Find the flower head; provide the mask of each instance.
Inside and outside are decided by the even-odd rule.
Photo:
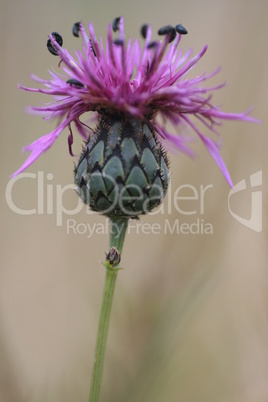
[[[44,115],[48,119],[58,117],[61,121],[56,129],[33,142],[24,149],[32,154],[14,175],[18,174],[29,166],[50,147],[65,128],[69,129],[68,143],[71,155],[73,141],[72,124],[74,124],[81,136],[86,139],[95,135],[79,118],[86,112],[95,112],[98,118],[102,116],[115,116],[127,119],[138,119],[147,125],[162,142],[168,142],[192,157],[193,152],[189,147],[189,138],[182,134],[176,135],[167,131],[166,122],[170,121],[177,127],[188,125],[193,133],[200,139],[216,162],[230,185],[232,185],[230,176],[219,151],[219,142],[207,137],[198,127],[196,123],[201,123],[207,132],[216,133],[215,128],[224,120],[257,121],[245,113],[240,114],[226,113],[211,103],[212,93],[224,85],[209,87],[202,85],[219,70],[193,78],[187,78],[187,72],[198,63],[207,50],[207,45],[195,56],[191,58],[191,49],[184,54],[179,48],[181,37],[188,32],[182,25],[163,27],[157,32],[164,37],[162,41],[152,41],[152,31],[149,25],[142,25],[141,33],[145,40],[144,47],[140,46],[137,39],[133,42],[125,40],[123,18],[117,18],[109,25],[106,44],[96,39],[92,23],[89,23],[89,38],[82,23],[75,23],[73,27],[73,36],[81,36],[83,41],[83,51],[76,51],[74,57],[62,47],[63,41],[60,35],[53,31],[47,43],[48,51],[60,58],[59,67],[64,73],[50,71],[50,80],[45,80],[32,76],[33,80],[42,85],[42,88],[19,87],[25,90],[54,96],[54,101],[44,106],[31,108],[36,112]],[[113,32],[118,31],[117,38],[113,40]]]

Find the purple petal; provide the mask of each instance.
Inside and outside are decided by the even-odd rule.
[[[231,177],[225,164],[222,158],[218,148],[216,144],[211,139],[206,137],[200,133],[199,135],[202,141],[213,158],[217,164],[223,174],[229,185],[233,188],[234,188]]]
[[[32,164],[35,160],[39,158],[39,156],[52,146],[57,137],[55,136],[55,132],[54,132],[47,134],[37,140],[31,144],[24,148],[24,151],[30,151],[31,153],[30,155],[24,163],[16,172],[11,175],[11,177],[15,177],[16,176],[22,172]]]
[[[53,131],[41,137],[40,138],[24,148],[24,151],[30,151],[31,153],[27,160],[24,163],[16,172],[11,175],[11,177],[15,177],[16,176],[30,166],[34,161],[40,157],[42,153],[46,152],[53,144],[57,138],[64,129],[65,127],[69,125],[69,124],[72,119],[70,118],[68,119],[67,119],[63,122]]]

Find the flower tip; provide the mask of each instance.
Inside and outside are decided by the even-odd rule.
[[[234,186],[230,175],[228,170],[227,169],[225,165],[223,166],[221,166],[219,165],[221,171],[224,177],[231,188],[234,189]]]
[[[19,173],[15,172],[10,175],[10,179],[11,179],[15,178],[18,174]]]
[[[248,110],[247,109],[245,113],[244,111],[244,115],[246,118],[246,120],[253,123],[262,124],[262,121],[256,118],[249,116],[252,112],[254,108],[253,107],[252,105]]]
[[[231,114],[230,112],[230,115],[236,117],[234,116],[238,116],[241,117],[237,119],[238,120],[245,121],[253,123],[261,124],[262,122],[262,121],[258,119],[251,116],[250,115],[254,109],[252,105],[251,107],[247,109],[247,110],[240,114]],[[236,120],[236,119],[235,117],[234,120]]]
[[[248,117],[247,120],[248,121],[252,123],[262,124],[262,121],[253,117],[249,116],[246,117]]]
[[[254,108],[254,106],[252,106],[248,108],[245,113],[248,117],[248,118],[252,119],[250,121],[254,123],[261,124],[262,124],[262,120],[260,120],[256,118],[249,116],[249,114],[251,114],[253,112]]]
[[[208,48],[208,44],[205,44],[203,48],[203,54],[206,53],[206,52]]]
[[[10,179],[13,179],[14,178],[23,172],[29,165],[27,162],[26,164],[27,160],[19,169],[10,175]],[[24,153],[24,148],[23,151]]]
[[[227,172],[227,176],[222,170],[223,175],[225,178],[228,184],[231,188],[232,189],[236,188],[234,186],[231,178],[229,172]]]

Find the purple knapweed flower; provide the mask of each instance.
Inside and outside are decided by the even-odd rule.
[[[54,101],[41,107],[32,107],[33,111],[43,114],[47,118],[60,118],[60,123],[56,129],[24,148],[31,153],[27,160],[13,176],[19,174],[32,164],[40,155],[50,148],[65,127],[69,129],[68,141],[70,153],[73,140],[71,124],[75,125],[78,131],[84,139],[94,136],[87,126],[80,120],[80,116],[87,112],[94,112],[99,116],[123,116],[127,119],[138,119],[144,123],[166,144],[170,143],[192,157],[193,153],[189,147],[190,138],[183,134],[176,135],[167,131],[166,124],[169,120],[175,126],[184,128],[188,125],[201,140],[219,167],[227,181],[232,187],[232,181],[219,151],[219,141],[215,141],[201,132],[196,123],[201,122],[206,130],[216,134],[215,127],[225,120],[257,121],[246,113],[237,114],[224,112],[211,103],[212,93],[224,85],[209,87],[202,85],[218,71],[187,79],[187,72],[198,63],[207,50],[207,45],[194,57],[190,59],[191,49],[184,54],[178,47],[182,35],[188,32],[180,24],[175,27],[167,26],[160,29],[158,33],[165,36],[162,41],[151,41],[152,33],[150,25],[144,25],[141,30],[145,43],[143,49],[137,41],[125,40],[123,18],[117,18],[109,25],[106,44],[96,39],[92,23],[89,24],[89,39],[82,23],[74,23],[73,34],[83,38],[83,51],[75,51],[75,58],[62,46],[62,37],[54,31],[50,36],[47,45],[50,52],[60,58],[59,66],[64,73],[50,71],[51,79],[45,80],[32,76],[33,80],[45,87],[41,88],[31,88],[20,86],[23,90],[51,95],[54,97]],[[112,31],[119,31],[119,37],[113,40]]]

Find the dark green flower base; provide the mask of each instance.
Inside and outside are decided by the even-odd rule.
[[[168,163],[166,153],[154,134],[145,123],[138,119],[129,120],[109,117],[102,117],[93,136],[89,140],[83,151],[75,169],[75,178],[76,190],[85,203],[93,210],[108,216],[129,217],[135,217],[149,212],[160,204],[166,194],[169,182]]]

